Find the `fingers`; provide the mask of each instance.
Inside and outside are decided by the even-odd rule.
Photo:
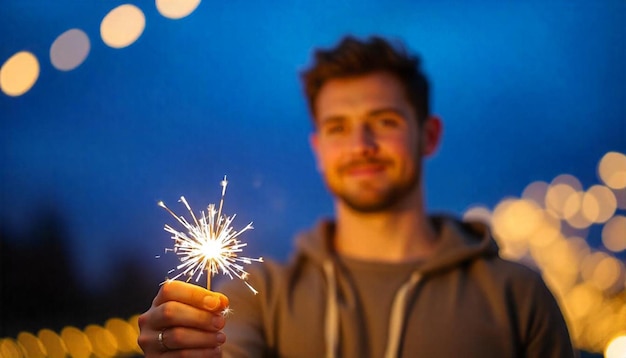
[[[169,350],[186,349],[205,349],[218,347],[226,341],[226,336],[221,332],[211,332],[201,331],[183,327],[173,327],[163,331],[162,341]]]
[[[200,309],[215,312],[222,312],[229,304],[227,297],[221,293],[210,291],[202,287],[192,284],[180,281],[172,280],[174,281],[166,281],[162,286],[153,302],[153,306],[158,306],[167,301],[175,301],[190,305]]]
[[[153,319],[152,325],[156,328],[179,326],[194,328],[215,332],[223,328],[225,321],[223,316],[219,313],[215,313],[207,311],[175,301],[170,301],[162,304],[154,309],[156,313]]]
[[[146,356],[151,355],[158,355],[172,351],[178,351],[186,356],[190,351],[201,350],[213,350],[220,347],[226,341],[226,337],[222,331],[207,331],[186,327],[170,327],[159,331],[149,330],[141,330],[138,339],[138,343]],[[217,325],[223,326],[223,317],[222,322]]]

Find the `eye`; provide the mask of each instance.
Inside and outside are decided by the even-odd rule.
[[[392,127],[394,128],[399,126],[400,124],[400,120],[396,118],[390,117],[384,117],[380,119],[379,120],[380,124],[386,127]]]
[[[322,133],[329,135],[333,135],[340,134],[346,131],[346,126],[343,122],[335,121],[330,121],[328,122],[323,124],[321,129]]]
[[[378,129],[382,130],[386,130],[395,129],[401,127],[403,123],[403,119],[401,117],[392,115],[386,115],[375,118],[374,124]]]

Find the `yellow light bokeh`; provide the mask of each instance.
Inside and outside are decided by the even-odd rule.
[[[604,259],[610,256],[603,252],[595,252],[586,256],[582,261],[580,266],[581,276],[583,280],[588,281],[592,280],[592,279],[596,266]]]
[[[111,332],[100,326],[96,325],[88,325],[84,330],[87,337],[91,343],[93,350],[94,354],[99,357],[114,357],[118,351],[118,344],[115,338],[111,333]]]
[[[197,8],[201,1],[199,0],[156,0],[156,5],[157,9],[161,15],[167,18],[174,19],[179,19],[185,17],[189,15]]]
[[[585,192],[582,202],[582,212],[585,218],[595,223],[603,223],[610,219],[614,214],[617,208],[617,200],[610,188],[600,185],[594,185]]]
[[[491,211],[487,207],[483,206],[474,206],[467,209],[463,215],[462,220],[466,222],[473,222],[478,221],[490,226],[491,224]]]
[[[56,333],[49,329],[43,329],[38,332],[38,337],[46,349],[49,358],[63,358],[67,356],[67,348],[61,337]]]
[[[112,318],[106,322],[104,327],[114,336],[117,341],[119,350],[124,353],[141,352],[141,351],[137,343],[137,336],[136,332],[131,325],[127,322],[119,318]]]
[[[139,8],[130,4],[125,4],[117,7],[110,11],[103,19],[100,26],[100,34],[103,42],[107,45],[113,48],[123,48],[128,46],[135,42],[141,35],[145,28],[145,16]]]
[[[52,44],[50,48],[50,60],[52,65],[57,69],[63,71],[68,71],[74,69],[83,63],[90,51],[90,42],[88,37],[85,32],[79,29],[70,29],[58,36]]]
[[[546,211],[544,211],[540,222],[535,232],[528,238],[529,244],[531,247],[540,248],[547,246],[554,242],[555,240],[562,239],[563,237],[561,230],[562,223],[558,218]]]
[[[74,327],[69,326],[64,328],[61,332],[61,336],[66,346],[71,357],[76,358],[90,358],[93,352],[93,348],[90,342],[84,332]]]
[[[527,200],[532,200],[541,207],[545,207],[545,199],[549,186],[548,182],[540,181],[536,181],[526,186],[521,195],[521,197]]]
[[[604,358],[622,358],[626,357],[626,332],[625,334],[614,337],[608,344],[604,352]]]
[[[580,320],[591,314],[602,302],[602,297],[599,291],[593,287],[587,284],[579,284],[571,289],[565,298],[564,303],[565,301],[564,309],[570,318],[574,320]]]
[[[550,211],[560,218],[564,218],[564,210],[567,202],[571,196],[576,194],[577,190],[571,186],[564,183],[560,183],[555,185],[551,185],[548,189],[545,198],[545,207]]]
[[[543,217],[543,213],[540,207],[534,202],[529,200],[521,199],[516,200],[512,199],[503,202],[495,208],[493,215],[492,222],[493,230],[500,236],[515,241],[519,241],[529,237],[541,224]]]
[[[42,357],[42,358],[47,356],[47,352],[41,341],[35,336],[31,333],[27,332],[22,332],[18,334],[17,340],[23,348],[25,352],[25,356],[31,358],[37,358]]]
[[[622,282],[624,277],[624,269],[622,264],[616,259],[610,256],[606,256],[596,264],[591,275],[590,280],[597,288],[603,291],[607,291],[614,288],[619,290],[623,288]]]
[[[39,77],[40,71],[40,66],[38,61],[34,54],[26,51],[21,51],[10,57],[0,68],[0,89],[6,94],[10,96],[18,96],[22,95],[31,89],[34,85]]]
[[[602,230],[602,241],[604,246],[609,250],[615,252],[620,252],[626,250],[626,216],[616,215],[608,221],[607,221]]]
[[[0,357],[5,358],[20,358],[25,357],[23,349],[15,340],[8,338],[0,339]]]
[[[600,161],[598,167],[598,175],[603,182],[609,187],[613,189],[626,189],[626,155],[616,152],[607,152]]]

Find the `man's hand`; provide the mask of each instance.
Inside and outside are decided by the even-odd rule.
[[[168,281],[162,285],[149,310],[142,314],[138,319],[140,331],[138,342],[146,357],[221,357],[221,346],[227,338],[221,331],[225,325],[225,320],[222,314],[223,310],[228,307],[228,298],[222,294],[210,291],[196,285],[178,281]]]

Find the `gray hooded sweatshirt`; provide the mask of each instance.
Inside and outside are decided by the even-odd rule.
[[[449,217],[431,217],[438,236],[439,244],[436,253],[426,261],[396,264],[364,262],[340,257],[333,251],[334,222],[322,221],[314,229],[298,236],[295,253],[289,262],[283,265],[272,261],[253,265],[248,282],[260,292],[255,296],[242,282],[228,280],[218,289],[229,297],[232,311],[224,330],[228,340],[223,347],[224,357],[385,357],[575,357],[564,319],[555,300],[538,273],[522,265],[499,258],[497,246],[485,225],[462,223]]]

